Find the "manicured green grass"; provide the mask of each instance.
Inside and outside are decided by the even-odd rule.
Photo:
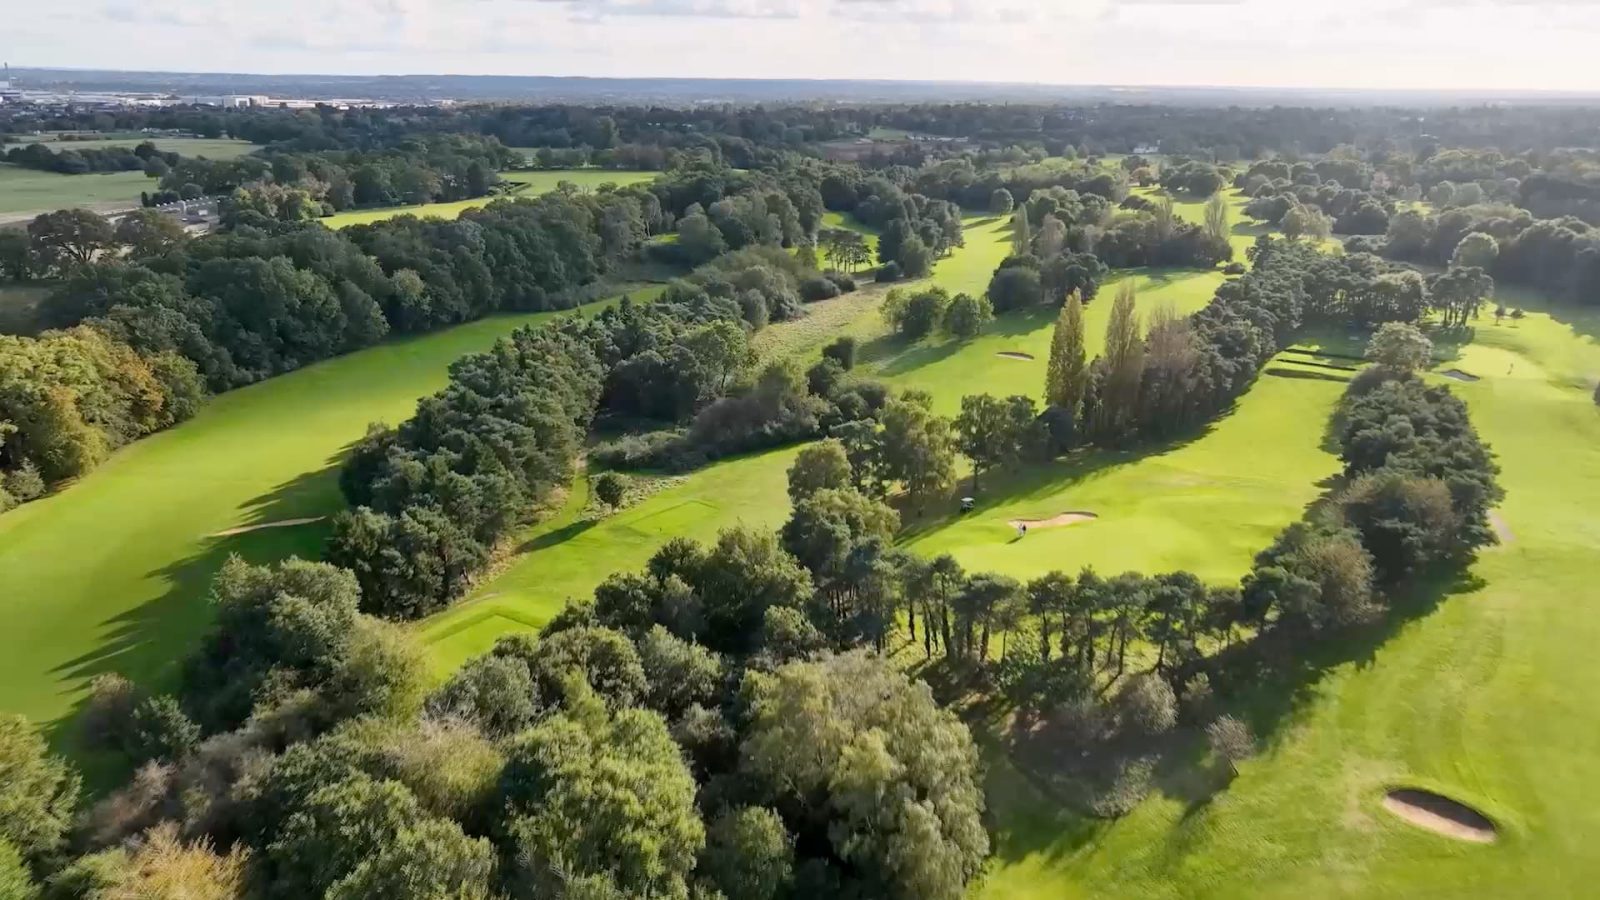
[[[140,172],[99,173],[76,175],[67,175],[30,169],[0,162],[0,216],[13,217],[6,214],[42,213],[75,206],[98,207],[132,207],[138,204],[140,191],[154,191],[157,182]]]
[[[203,157],[215,160],[236,158],[258,149],[258,145],[243,140],[184,137],[131,137],[99,138],[91,140],[49,141],[44,143],[52,150],[58,152],[81,149],[133,148],[147,140],[153,143],[161,152],[175,152],[185,157]]]
[[[605,184],[626,185],[653,180],[659,173],[649,172],[615,171],[598,169],[501,172],[502,180],[514,185],[520,185],[510,197],[531,197],[556,190],[561,183],[569,182],[582,189],[595,189]],[[330,228],[341,228],[355,224],[366,224],[406,214],[427,218],[455,219],[467,210],[481,208],[499,197],[482,197],[467,200],[342,212],[320,220]]]
[[[1600,419],[1590,394],[1600,371],[1600,315],[1536,312],[1519,325],[1479,324],[1475,338],[1448,364],[1483,378],[1474,384],[1447,382],[1470,406],[1475,424],[1499,454],[1508,496],[1499,513],[1513,541],[1484,553],[1459,584],[1418,586],[1403,623],[1374,637],[1343,641],[1307,655],[1305,672],[1264,683],[1237,708],[1264,734],[1264,753],[1225,791],[1212,795],[1194,773],[1165,780],[1154,796],[1121,821],[1094,824],[1062,813],[992,753],[989,800],[999,828],[994,870],[981,897],[1219,897],[1580,896],[1600,873],[1587,839],[1600,828],[1600,721],[1593,714],[1589,688],[1600,680],[1600,617],[1594,613],[1593,575],[1600,567]],[[1397,785],[1422,785],[1473,804],[1498,821],[1502,839],[1491,846],[1458,843],[1402,823],[1379,807],[1384,791]],[[1281,438],[1248,456],[1252,469],[1276,464]],[[1265,382],[1249,394],[1236,417],[1246,416]],[[1517,297],[1530,311],[1543,307],[1530,298]]]
[[[1323,429],[1343,384],[1269,373],[1243,397],[1236,410],[1202,433],[1173,446],[1130,453],[1099,452],[1010,475],[997,474],[980,482],[977,510],[926,525],[912,522],[915,534],[907,546],[925,557],[950,552],[970,571],[993,571],[1028,579],[1053,569],[1091,566],[1108,575],[1124,571],[1192,571],[1211,582],[1231,582],[1247,571],[1252,557],[1322,492],[1317,483],[1340,470],[1337,460],[1323,449]],[[1090,512],[1099,519],[1065,527],[1033,528],[1020,541],[1010,520],[1045,520],[1065,512]]]
[[[344,508],[336,483],[338,459],[372,421],[396,422],[410,415],[418,398],[444,385],[448,364],[522,325],[550,318],[550,313],[496,317],[420,338],[398,341],[322,363],[214,398],[191,422],[134,443],[90,474],[50,496],[0,516],[0,605],[6,625],[0,629],[0,709],[47,723],[72,709],[92,675],[116,670],[149,687],[170,686],[180,660],[210,620],[204,592],[211,575],[230,552],[264,560],[319,553],[325,524],[255,531],[228,538],[207,537],[232,527],[327,515]]]

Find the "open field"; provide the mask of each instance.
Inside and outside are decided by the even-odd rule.
[[[81,206],[102,211],[136,207],[139,203],[139,192],[156,189],[156,181],[141,172],[96,173],[76,175],[67,175],[30,169],[0,162],[0,222],[15,219],[30,219],[39,213],[68,207]]]
[[[1500,512],[1512,541],[1484,553],[1460,584],[1420,584],[1400,621],[1375,636],[1329,645],[1287,681],[1264,684],[1240,709],[1266,737],[1264,753],[1226,791],[1212,795],[1197,775],[1170,779],[1129,817],[1109,824],[1063,815],[998,757],[992,759],[989,798],[999,829],[995,870],[981,892],[984,897],[1216,897],[1571,896],[1600,874],[1600,864],[1585,838],[1600,829],[1600,760],[1592,751],[1600,735],[1587,695],[1600,680],[1593,649],[1600,635],[1590,582],[1600,560],[1600,418],[1590,396],[1600,371],[1600,315],[1535,312],[1518,326],[1478,324],[1475,339],[1447,364],[1483,378],[1474,384],[1449,383],[1471,408],[1475,424],[1499,454],[1508,497]],[[1395,784],[1422,785],[1465,801],[1493,816],[1502,836],[1494,846],[1457,843],[1411,827],[1379,808],[1385,790]],[[1277,443],[1255,455],[1254,465],[1276,465]],[[1266,381],[1247,396],[1235,418],[1247,415]],[[1536,311],[1544,306],[1522,294],[1511,301]]]
[[[570,182],[583,189],[594,189],[604,184],[626,185],[653,180],[659,173],[649,172],[615,171],[602,169],[523,171],[501,173],[502,179],[510,185],[522,185],[511,196],[535,196],[555,190],[561,182]],[[467,210],[480,208],[500,197],[494,196],[458,201],[342,212],[319,220],[331,228],[340,228],[355,224],[365,224],[407,214],[423,217],[455,219]]]
[[[214,398],[192,421],[128,446],[91,474],[50,496],[0,516],[0,602],[7,625],[0,632],[0,708],[46,723],[68,713],[93,675],[114,669],[152,687],[168,686],[180,660],[210,619],[204,591],[211,575],[230,552],[261,559],[318,554],[326,524],[256,530],[225,538],[206,537],[234,527],[326,515],[343,507],[336,481],[338,457],[374,420],[398,421],[411,414],[416,399],[445,385],[447,365],[466,353],[482,350],[518,326],[549,319],[549,313],[495,317],[420,338],[398,341],[324,362]]]
[[[41,141],[56,152],[78,149],[104,149],[122,147],[130,149],[148,140],[163,152],[175,152],[186,157],[203,157],[211,159],[232,159],[258,149],[258,145],[243,140],[156,136],[144,137],[128,136],[87,140],[62,141],[52,139]],[[25,140],[17,143],[25,145],[33,141]],[[18,144],[6,144],[7,149]]]

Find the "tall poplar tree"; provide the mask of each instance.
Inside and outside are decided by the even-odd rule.
[[[1105,346],[1107,379],[1096,425],[1102,435],[1117,438],[1127,431],[1136,412],[1139,391],[1145,363],[1145,348],[1136,307],[1137,293],[1133,278],[1127,278],[1120,282],[1107,328]]]
[[[1031,225],[1025,205],[1020,205],[1016,208],[1013,218],[1013,255],[1025,255],[1031,253],[1032,247],[1032,236]]]
[[[1047,377],[1046,399],[1050,405],[1066,410],[1076,418],[1087,387],[1088,373],[1083,308],[1079,292],[1073,291],[1059,314],[1054,327]]]

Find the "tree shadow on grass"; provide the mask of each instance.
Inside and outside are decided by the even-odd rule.
[[[324,518],[344,507],[337,486],[338,464],[345,453],[342,449],[320,468],[298,476],[245,504],[241,527],[306,518],[319,520],[289,527],[265,528],[229,535],[195,535],[194,553],[148,573],[165,587],[160,596],[95,625],[104,633],[97,649],[60,664],[50,673],[72,690],[82,688],[97,675],[119,673],[151,693],[175,690],[183,661],[207,631],[213,618],[208,599],[211,580],[227,559],[236,554],[252,563],[274,562],[292,556],[319,559],[332,525]],[[123,773],[120,760],[106,760],[82,747],[76,722],[83,705],[80,701],[71,711],[45,726],[53,747],[86,764],[86,776],[91,790],[113,786]]]
[[[517,547],[516,553],[520,555],[551,548],[565,543],[581,535],[599,524],[599,519],[586,519],[572,522],[557,528],[541,533]]]

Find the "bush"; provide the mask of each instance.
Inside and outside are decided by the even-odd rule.
[[[683,449],[683,433],[674,429],[640,434],[629,435],[599,446],[591,452],[591,458],[600,465],[618,469],[673,468],[669,461]]]
[[[193,751],[200,738],[200,727],[182,711],[175,698],[169,695],[157,695],[146,699],[133,710],[127,750],[137,763],[153,760],[179,760]]]
[[[833,298],[840,295],[841,289],[834,281],[824,276],[819,275],[803,280],[799,287],[799,294],[802,300],[809,303]]]
[[[19,468],[4,475],[3,489],[19,502],[28,502],[42,496],[46,490],[46,485],[39,471],[31,461],[24,461]]]
[[[612,509],[617,509],[622,506],[632,485],[632,480],[626,476],[616,472],[607,471],[600,474],[593,481],[594,492],[597,499]]]
[[[823,357],[837,361],[843,370],[850,371],[855,367],[858,347],[858,343],[855,337],[844,336],[837,339],[825,347],[822,352]],[[1600,388],[1597,388],[1597,398],[1600,398]]]
[[[81,732],[87,745],[97,749],[121,749],[131,733],[134,712],[139,703],[139,695],[133,683],[118,673],[104,673],[91,680],[89,697],[79,721]]]
[[[892,261],[883,265],[876,271],[875,278],[876,281],[882,283],[898,281],[904,279],[903,271],[899,263]]]
[[[831,270],[825,273],[825,277],[834,283],[841,293],[848,293],[853,292],[858,289],[858,282],[851,274]]]
[[[1237,767],[1238,763],[1253,756],[1256,748],[1254,735],[1246,724],[1235,718],[1224,715],[1207,725],[1206,732],[1208,745],[1214,755],[1228,766],[1230,774],[1237,775]]]
[[[1234,276],[1244,275],[1247,271],[1247,267],[1243,262],[1231,262],[1224,266],[1222,270],[1225,275]]]
[[[1115,705],[1119,723],[1123,729],[1144,735],[1158,735],[1168,731],[1177,723],[1177,701],[1172,689],[1165,680],[1154,674],[1146,673],[1130,678],[1116,696]]]

